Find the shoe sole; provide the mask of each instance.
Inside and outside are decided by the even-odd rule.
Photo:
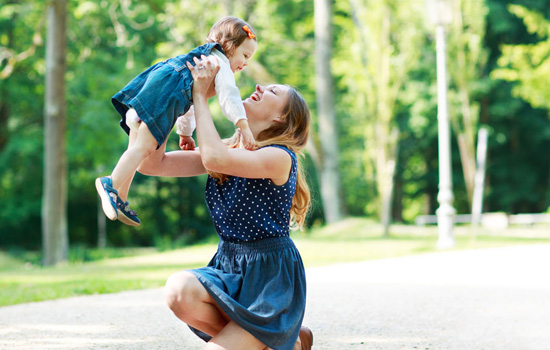
[[[138,223],[132,220],[124,214],[125,213],[121,210],[119,213],[118,220],[127,225],[132,226],[140,226],[140,223]]]
[[[102,208],[104,212],[107,217],[108,218],[113,221],[116,221],[118,215],[115,209],[112,207],[110,199],[107,194],[104,188],[100,178],[95,179],[95,186],[101,200],[102,206]]]

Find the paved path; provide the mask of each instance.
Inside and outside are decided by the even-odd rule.
[[[315,338],[314,349],[347,350],[362,349],[459,350],[550,350],[550,244],[506,248],[438,253],[401,258],[308,269],[308,303],[305,323],[312,328]],[[121,349],[125,350],[156,349],[202,349],[203,343],[170,313],[163,303],[161,288],[105,295],[89,296],[12,306],[0,308],[0,349],[33,350]]]

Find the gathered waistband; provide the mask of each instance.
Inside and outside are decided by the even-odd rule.
[[[233,242],[221,240],[218,246],[218,251],[222,252],[225,255],[255,253],[262,253],[286,249],[287,248],[295,248],[294,242],[287,235],[282,237],[266,238],[248,242]]]

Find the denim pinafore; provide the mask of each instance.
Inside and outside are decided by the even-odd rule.
[[[193,78],[185,62],[191,62],[194,66],[193,57],[199,58],[203,55],[208,56],[214,48],[223,53],[221,45],[217,43],[208,43],[194,49],[188,53],[157,63],[141,73],[132,80],[121,90],[112,97],[112,103],[121,116],[120,125],[128,135],[130,130],[126,123],[126,112],[131,108],[135,109],[140,119],[146,124],[158,143],[157,148],[165,142],[174,126],[178,117],[186,113],[192,104],[192,90]]]
[[[228,317],[270,348],[276,350],[292,350],[298,337],[305,312],[306,296],[306,286],[305,271],[301,257],[289,235],[290,211],[297,181],[297,159],[295,153],[283,146],[270,145],[284,150],[291,156],[292,164],[289,179],[285,184],[278,186],[272,183],[270,179],[253,179],[232,177],[220,184],[216,179],[209,177],[206,188],[206,201],[217,231],[221,239],[217,251],[207,267],[190,270],[197,278]],[[195,329],[190,327],[202,340],[209,341],[211,337]]]

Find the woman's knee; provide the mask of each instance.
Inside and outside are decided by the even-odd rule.
[[[194,275],[186,271],[182,271],[172,275],[168,278],[164,290],[165,300],[170,309],[181,312],[187,309],[189,305],[192,305],[197,302],[200,298],[201,293],[199,288],[200,284]]]

